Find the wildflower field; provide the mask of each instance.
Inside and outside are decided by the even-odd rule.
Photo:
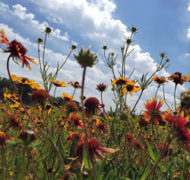
[[[144,74],[138,79],[133,79],[133,70],[130,75],[126,73],[126,60],[131,53],[130,47],[134,36],[137,30],[134,26],[130,30],[130,36],[126,38],[121,50],[121,68],[118,74],[115,71],[115,65],[118,60],[117,56],[109,50],[107,46],[102,46],[105,64],[112,73],[113,77],[110,77],[113,95],[114,107],[105,107],[104,96],[108,85],[101,81],[96,87],[99,98],[93,97],[86,97],[85,92],[87,69],[93,67],[98,61],[98,55],[89,49],[79,49],[74,45],[63,63],[57,65],[55,72],[48,72],[49,66],[45,59],[46,47],[46,43],[48,36],[51,32],[51,28],[47,27],[44,31],[45,35],[43,39],[39,38],[37,42],[38,48],[38,60],[27,56],[27,50],[22,44],[16,40],[8,40],[6,33],[2,28],[0,31],[0,41],[1,53],[7,53],[7,71],[11,88],[3,88],[3,95],[0,105],[0,180],[81,180],[85,179],[94,180],[147,180],[152,179],[157,180],[170,179],[183,180],[190,179],[190,90],[186,90],[179,95],[176,90],[180,86],[185,84],[189,85],[190,79],[190,74],[184,75],[179,72],[175,72],[168,77],[160,77],[156,74],[168,66],[169,60],[164,53],[160,53],[160,59],[157,63],[156,70],[151,74]],[[71,55],[74,55],[75,60],[79,63],[82,69],[81,82],[74,81],[70,82],[58,81],[57,77],[59,73],[64,67]],[[32,71],[30,63],[38,64],[41,75],[41,80],[42,84],[36,83],[34,80],[23,77],[19,77],[11,73],[9,67],[10,63],[18,63],[24,68],[28,68]],[[144,103],[144,111],[138,112],[136,109],[139,102],[152,82],[158,85],[154,97],[149,97],[148,101]],[[164,86],[170,81],[174,83],[173,96],[173,105],[167,103],[165,95]],[[63,88],[67,86],[70,87],[70,94],[63,93],[61,98],[56,97],[56,92],[57,88]],[[132,107],[128,105],[128,96],[133,97],[133,94],[139,92],[139,97]],[[75,101],[75,91],[81,91],[80,102]],[[163,94],[162,98],[157,98],[158,90],[162,90]],[[29,99],[29,104],[23,99],[26,95]],[[26,94],[25,88],[29,88],[29,94]],[[181,97],[178,101],[176,97]]]

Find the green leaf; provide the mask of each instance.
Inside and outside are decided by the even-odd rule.
[[[147,149],[150,156],[154,161],[156,161],[156,157],[153,151],[152,152],[151,144],[150,146],[149,142],[147,142]]]
[[[145,180],[148,175],[149,175],[151,168],[150,167],[150,163],[145,170],[143,174],[140,179],[141,180]]]

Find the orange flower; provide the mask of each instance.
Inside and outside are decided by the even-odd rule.
[[[3,28],[1,31],[0,29],[0,43],[2,43],[7,45],[9,46],[5,47],[2,48],[5,53],[10,53],[10,55],[13,59],[15,61],[20,61],[22,63],[22,67],[26,66],[25,65],[31,70],[31,67],[28,61],[30,61],[35,64],[37,64],[34,60],[33,58],[26,56],[27,50],[21,43],[15,40],[14,40],[11,42],[9,42],[9,41],[5,35]]]
[[[169,82],[164,78],[166,77],[160,76],[162,77],[154,76],[152,79],[153,81],[160,85],[161,84],[166,83],[164,82]]]
[[[132,97],[133,95],[132,91],[133,92],[137,92],[140,91],[140,87],[139,86],[135,86],[135,80],[130,81],[128,80],[127,84],[126,84],[124,89],[122,91],[122,95],[125,95],[128,91]]]
[[[71,85],[75,88],[82,88],[82,87],[79,83],[78,81],[74,82],[74,83],[70,81],[70,82],[67,83]]]

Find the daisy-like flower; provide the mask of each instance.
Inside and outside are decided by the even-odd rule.
[[[164,78],[166,77],[160,76],[162,77],[154,76],[152,79],[153,81],[160,85],[166,82],[169,82]]]
[[[69,84],[75,88],[77,89],[78,88],[82,88],[82,87],[77,80],[76,82],[75,80],[74,84],[72,81],[68,82],[68,84]]]
[[[62,81],[56,81],[53,77],[51,82],[57,87],[66,87],[66,82]]]
[[[122,91],[122,95],[125,95],[128,91],[130,95],[133,96],[133,91],[134,93],[140,91],[140,87],[139,86],[135,86],[135,80],[130,81],[128,80],[127,84],[125,86]]]
[[[22,65],[22,67],[27,66],[31,71],[31,65],[30,67],[29,61],[30,61],[35,64],[37,64],[33,58],[26,56],[27,50],[21,43],[15,40],[14,40],[10,42],[9,41],[6,36],[4,30],[2,30],[4,29],[0,30],[0,43],[8,45],[6,47],[2,47],[3,51],[6,53],[10,53],[10,55],[13,59],[13,60],[17,62],[18,61],[20,61]]]
[[[18,100],[19,99],[17,94],[14,93],[12,94],[6,92],[5,91],[3,95],[4,97],[5,102],[7,100],[12,100],[14,102]]]
[[[22,77],[17,77],[17,76],[12,74],[11,76],[12,80],[20,84],[25,85],[31,86],[30,87],[34,90],[40,90],[43,88],[41,88],[39,83],[35,83],[34,80],[29,80],[28,78]]]
[[[126,78],[120,77],[118,79],[114,79],[111,84],[114,85],[118,86],[127,85],[127,82],[130,81]]]
[[[87,146],[90,158],[91,159],[95,158],[93,157],[97,157],[97,158],[102,160],[104,158],[102,154],[100,153],[104,152],[109,153],[114,153],[120,150],[118,149],[114,149],[110,148],[102,147],[100,145],[95,139],[89,138],[87,142]],[[76,154],[81,158],[82,158],[84,145],[85,144],[84,141],[83,141],[79,142],[79,143],[76,149]]]
[[[29,80],[28,78],[24,77],[18,77],[15,75],[11,75],[12,80],[19,83],[20,84],[25,85],[29,85],[35,82],[33,81],[35,80]]]
[[[161,100],[158,102],[157,98],[153,97],[153,99],[146,102],[144,105],[146,109],[144,112],[145,116],[148,121],[152,121],[152,123],[157,123],[155,124],[159,123],[161,126],[163,122],[164,125],[164,121],[162,120],[161,113],[160,109],[164,103],[164,100]]]
[[[183,85],[184,82],[188,80],[187,76],[183,76],[180,72],[175,72],[174,74],[168,77],[168,79],[173,81],[176,85],[179,84]]]
[[[73,100],[73,96],[69,96],[67,93],[63,93],[62,96],[62,98],[66,101],[68,101]]]

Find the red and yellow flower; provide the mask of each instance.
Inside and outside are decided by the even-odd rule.
[[[10,53],[10,55],[13,59],[15,61],[20,61],[22,63],[22,67],[26,66],[25,65],[31,70],[31,65],[30,67],[29,61],[30,61],[35,64],[37,64],[33,58],[26,56],[27,50],[21,43],[15,40],[14,40],[10,42],[9,41],[6,36],[4,30],[2,30],[4,29],[0,30],[0,43],[8,45],[6,47],[2,47],[3,51],[6,53]]]
[[[164,103],[164,100],[161,100],[158,102],[157,98],[153,97],[153,99],[146,102],[144,105],[146,109],[144,112],[145,116],[148,121],[152,121],[152,123],[157,123],[155,124],[159,123],[159,124],[163,122],[161,115],[161,113],[160,109]]]
[[[168,82],[165,77],[161,76],[162,77],[154,76],[152,79],[153,81],[160,85],[166,82]]]

